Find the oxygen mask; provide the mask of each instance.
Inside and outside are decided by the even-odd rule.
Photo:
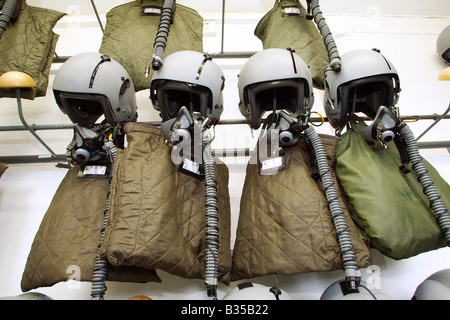
[[[385,145],[393,140],[400,154],[402,163],[400,170],[405,174],[411,172],[407,165],[410,161],[406,146],[405,140],[400,131],[405,125],[392,110],[384,106],[380,106],[377,112],[372,124],[365,129],[363,133],[364,139],[371,145],[378,149],[382,150],[388,147]]]
[[[202,179],[203,177],[202,152],[202,146],[203,140],[202,133],[208,123],[208,119],[204,120],[198,112],[190,113],[187,108],[183,106],[176,117],[162,123],[161,128],[163,135],[168,143],[172,146],[171,158],[173,163],[179,166],[179,171],[197,178]]]

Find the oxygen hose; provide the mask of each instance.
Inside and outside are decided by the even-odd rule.
[[[441,199],[439,194],[435,188],[434,183],[430,177],[426,168],[422,161],[414,135],[408,125],[402,122],[400,132],[405,139],[407,149],[413,169],[416,173],[418,177],[418,180],[421,184],[423,188],[423,192],[427,197],[430,203],[430,207],[434,213],[443,233],[447,246],[450,246],[450,216]]]
[[[217,185],[214,163],[214,159],[212,155],[211,144],[212,139],[211,139],[210,135],[204,133],[202,138],[203,150],[203,158],[205,177],[206,219],[206,239],[205,243],[206,251],[205,280],[208,296],[217,299],[217,288],[218,266],[219,233],[218,219],[218,208]]]
[[[326,22],[325,18],[324,18],[320,9],[318,0],[311,0],[311,11],[315,22],[321,34],[328,53],[331,68],[336,72],[339,72],[341,69],[341,59],[338,52],[337,47],[331,32]]]
[[[171,21],[175,6],[175,0],[165,0],[163,8],[161,14],[159,25],[154,44],[154,51],[151,63],[154,70],[158,70],[162,67],[163,63],[163,56],[165,49],[169,33]],[[149,72],[149,67],[147,65],[146,78]]]
[[[358,285],[358,281],[356,257],[353,249],[353,245],[351,240],[348,226],[345,219],[334,183],[323,144],[319,136],[313,127],[309,126],[304,132],[311,143],[317,160],[318,170],[328,204],[332,219],[334,225],[337,233],[339,246],[342,253],[343,268],[346,274],[346,278],[350,289],[356,290]]]
[[[103,225],[101,231],[101,236],[98,249],[97,257],[94,269],[91,290],[91,296],[92,300],[103,300],[103,297],[107,289],[105,283],[107,275],[109,263],[108,261],[100,258],[100,249],[103,239],[105,230],[109,221],[110,201],[110,197],[112,181],[112,174],[109,179],[109,189],[107,197],[107,202],[104,214],[104,220]],[[111,164],[111,173],[113,170],[114,164],[116,160],[117,152],[117,148],[112,141],[109,140],[105,142],[105,146],[108,159]]]
[[[17,5],[21,6],[20,5],[17,0],[6,0],[4,4],[2,9],[0,11],[0,38],[7,27],[10,21],[10,18],[14,15],[16,8]]]

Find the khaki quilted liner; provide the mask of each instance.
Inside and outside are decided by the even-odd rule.
[[[204,279],[205,251],[205,193],[204,182],[178,172],[170,157],[171,148],[167,146],[159,128],[136,123],[129,123],[124,128],[127,135],[128,146],[118,156],[114,170],[110,222],[106,229],[103,244],[101,248],[102,256],[115,266],[133,266],[142,268],[159,269],[184,278]],[[218,185],[219,229],[219,281],[228,284],[230,280],[231,257],[230,246],[230,201],[228,191],[228,168],[219,162],[216,166],[216,178]]]
[[[286,149],[286,168],[273,175],[267,176],[259,175],[258,166],[252,158],[248,165],[240,207],[240,213],[233,256],[232,273],[232,281],[274,274],[288,275],[320,271],[330,271],[342,268],[341,254],[337,241],[337,237],[320,181],[315,181],[311,176],[310,162],[306,150],[305,142],[302,138],[296,146]],[[339,190],[342,207],[349,227],[359,268],[369,266],[370,251],[358,235],[356,227],[351,219],[341,190]],[[331,136],[320,135],[323,142],[334,177],[336,138]]]
[[[35,236],[22,277],[21,287],[24,292],[41,287],[51,286],[59,282],[67,281],[71,277],[83,281],[91,281],[98,250],[104,218],[104,213],[109,185],[107,179],[77,179],[77,167],[69,169],[58,188]],[[108,271],[108,281],[135,282],[161,281],[154,270],[141,269],[132,267],[124,268],[110,267]],[[73,274],[79,268],[80,273]]]
[[[259,22],[255,29],[254,33],[262,42],[264,49],[272,48],[293,49],[306,63],[310,68],[312,74],[314,87],[320,89],[324,89],[323,77],[325,69],[329,66],[329,62],[328,53],[324,44],[322,37],[313,20],[306,19],[306,10],[298,0],[283,0],[276,1],[274,6]],[[284,7],[288,7],[293,6],[300,8],[301,16],[291,15],[283,15],[282,11]]]
[[[154,44],[160,20],[160,15],[141,16],[141,6],[146,5],[163,7],[164,1],[160,0],[152,1],[141,1],[137,0],[126,3],[113,8],[106,15],[107,21],[99,52],[107,55],[117,61],[125,68],[132,78],[136,91],[149,89],[151,76],[152,78],[153,71],[152,67],[147,79],[145,76],[145,70],[152,58]],[[188,50],[203,52],[203,19],[195,10],[177,3],[176,8],[165,49],[164,53],[164,57],[177,51]]]
[[[33,100],[36,97],[45,96],[47,91],[50,70],[59,36],[52,31],[56,23],[66,14],[58,11],[27,5],[26,1],[19,1],[21,6],[20,14],[16,22],[8,25],[0,40],[0,74],[10,71],[19,71],[24,72],[30,75],[36,83],[36,87],[32,89],[22,89],[21,94],[22,98]],[[0,97],[16,97],[16,93],[14,89],[1,88],[0,91]],[[6,2],[0,0],[0,7]]]

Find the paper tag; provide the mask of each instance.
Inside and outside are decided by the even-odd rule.
[[[142,15],[161,15],[162,9],[161,7],[150,7],[152,6],[144,7],[146,6],[142,7]]]
[[[270,170],[272,169],[281,167],[283,164],[282,158],[280,157],[275,157],[277,158],[272,158],[265,160],[261,162],[261,168],[263,171]]]
[[[199,180],[203,180],[204,178],[204,172],[203,166],[193,161],[186,158],[185,158],[178,168],[178,172],[191,176]]]
[[[285,153],[281,154],[277,157],[273,157],[262,159],[259,160],[259,174],[262,175],[273,175],[275,174],[279,171],[284,169],[286,165]]]
[[[300,7],[296,6],[287,6],[282,8],[282,14],[283,16],[287,15],[290,16],[294,15],[297,16],[301,16],[301,12]]]
[[[105,166],[101,166],[89,165],[91,166],[86,166],[83,171],[83,174],[86,175],[105,175],[106,173],[107,167]]]
[[[184,159],[183,164],[183,169],[191,172],[195,174],[200,175],[200,171],[199,168],[200,168],[199,164],[188,159]]]

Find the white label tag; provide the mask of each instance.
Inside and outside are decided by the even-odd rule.
[[[272,158],[262,161],[261,166],[261,168],[263,171],[281,167],[283,164],[283,162],[281,157],[275,157],[277,158]]]
[[[86,175],[105,175],[107,167],[105,166],[86,166],[83,171],[83,174]]]
[[[162,8],[150,7],[144,7],[143,9],[143,13],[145,14],[160,15],[162,10],[160,9]]]
[[[193,173],[200,175],[199,164],[188,159],[184,159],[183,164],[183,169],[184,169]]]
[[[291,6],[289,7],[283,7],[283,14],[286,15],[296,15],[300,16],[301,14],[300,8],[296,6]]]

